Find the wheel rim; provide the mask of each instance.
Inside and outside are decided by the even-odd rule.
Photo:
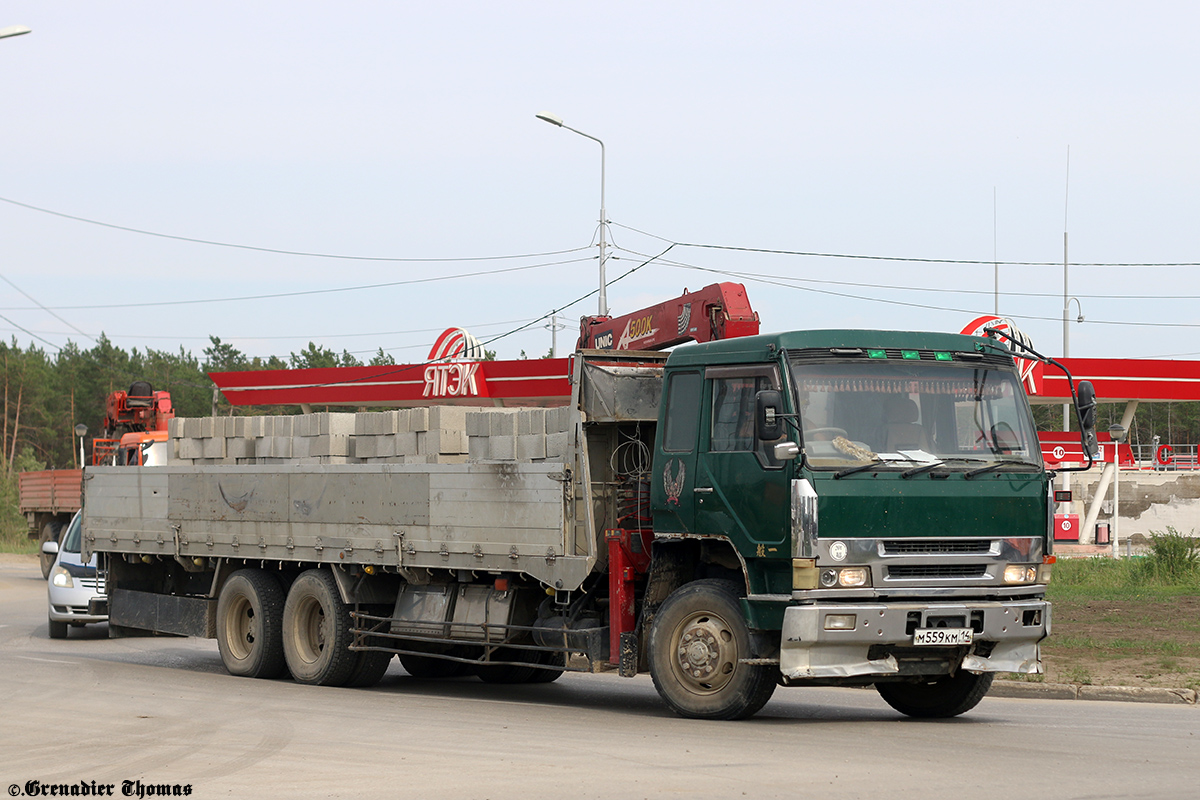
[[[311,664],[317,661],[321,656],[325,645],[326,635],[325,609],[315,598],[306,598],[296,611],[296,634],[295,641],[297,653],[304,663]]]
[[[252,604],[247,597],[241,595],[233,602],[225,619],[225,638],[231,655],[238,660],[246,659],[252,654],[257,636],[256,625],[256,615]]]
[[[691,692],[702,695],[716,694],[732,680],[738,661],[738,648],[733,629],[723,618],[710,612],[702,612],[689,615],[674,630],[672,640],[672,668],[681,684]]]

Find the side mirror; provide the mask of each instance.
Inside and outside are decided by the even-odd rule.
[[[42,544],[41,551],[47,555],[57,555],[59,552],[59,547],[57,542],[53,540],[47,540]]]
[[[1095,431],[1097,402],[1094,389],[1090,381],[1081,381],[1077,388],[1077,412],[1081,428],[1081,436],[1084,449],[1086,454],[1093,456],[1098,453],[1099,449]]]
[[[759,440],[768,441],[779,439],[783,434],[782,407],[783,409],[782,397],[779,391],[773,390],[761,390],[756,393],[756,411],[755,430],[756,436]]]

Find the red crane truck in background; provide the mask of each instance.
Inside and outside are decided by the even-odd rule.
[[[147,381],[135,381],[128,391],[120,390],[110,393],[106,401],[105,416],[100,425],[100,435],[92,440],[91,465],[147,465],[164,464],[168,422],[175,416],[169,392],[155,391]],[[51,469],[20,473],[18,507],[28,524],[28,537],[39,541],[39,554],[43,577],[47,578],[55,557],[42,552],[41,545],[50,540],[57,541],[74,513],[81,508],[82,469]]]

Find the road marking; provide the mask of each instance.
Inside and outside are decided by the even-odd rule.
[[[51,663],[71,665],[75,665],[79,663],[78,661],[66,661],[49,659],[45,659],[21,655],[17,655],[16,658],[45,663]]]

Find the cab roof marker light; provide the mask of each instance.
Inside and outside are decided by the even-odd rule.
[[[868,349],[867,352],[868,358],[875,359],[886,359],[887,355],[886,350],[882,349]]]
[[[903,359],[908,360],[920,360],[920,355],[919,351],[913,350],[902,350],[901,353]]]
[[[953,355],[948,352],[935,352],[935,360],[940,361],[953,361]]]

